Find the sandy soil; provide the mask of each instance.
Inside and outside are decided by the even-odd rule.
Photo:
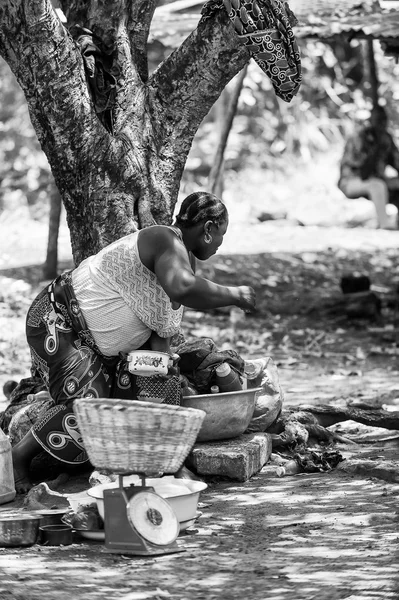
[[[247,598],[285,600],[369,600],[398,598],[399,582],[397,573],[399,472],[396,460],[399,442],[392,431],[368,429],[347,421],[340,430],[352,436],[364,434],[369,440],[357,446],[339,443],[336,447],[348,461],[355,458],[393,465],[392,470],[364,470],[353,475],[340,468],[328,473],[306,474],[277,478],[269,466],[245,483],[212,480],[200,499],[201,518],[178,540],[185,552],[158,558],[140,558],[105,554],[101,543],[76,540],[72,547],[48,548],[36,545],[26,549],[0,549],[0,598],[7,600],[49,600],[69,598],[139,600],[148,598],[190,600]],[[185,326],[188,335],[213,337],[221,347],[235,347],[244,356],[271,355],[278,365],[286,406],[348,402],[358,399],[380,401],[387,410],[399,410],[399,383],[397,329],[396,286],[399,273],[397,250],[399,232],[377,231],[367,227],[353,229],[338,223],[329,228],[313,222],[301,227],[289,219],[258,223],[255,208],[242,221],[232,209],[232,222],[221,254],[202,270],[220,282],[250,282],[258,291],[258,313],[237,323],[226,310],[206,314],[186,311]],[[29,358],[24,338],[24,320],[28,304],[41,285],[41,266],[45,255],[46,227],[44,223],[29,223],[29,237],[21,235],[21,224],[9,215],[0,222],[3,233],[0,237],[0,320],[0,384],[10,377],[17,379],[28,374]],[[329,313],[324,310],[327,299],[340,293],[339,278],[347,271],[368,274],[383,306],[379,320],[348,319],[346,315]],[[70,263],[67,230],[63,229],[60,253],[63,267]],[[64,493],[87,486],[87,478],[72,480],[59,490]]]

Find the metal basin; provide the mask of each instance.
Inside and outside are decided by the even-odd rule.
[[[0,547],[30,546],[36,543],[38,535],[39,527],[42,517],[38,515],[28,514],[23,515],[19,514],[8,514],[7,516],[0,515]]]
[[[251,389],[205,395],[188,396],[181,399],[181,405],[185,407],[194,408],[202,410],[206,413],[197,437],[197,442],[201,442],[234,438],[243,433],[247,428],[253,415],[257,395],[262,391],[261,387]]]

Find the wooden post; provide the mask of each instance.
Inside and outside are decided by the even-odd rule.
[[[237,109],[239,98],[247,71],[247,64],[240,73],[235,87],[232,93],[229,106],[222,124],[222,128],[219,142],[209,177],[209,187],[212,193],[219,195],[220,198],[223,190],[221,184],[223,176],[223,171],[224,155],[228,139]]]
[[[366,42],[367,46],[367,57],[369,78],[371,99],[374,107],[378,105],[379,99],[379,92],[378,94],[379,87],[379,83],[377,67],[375,57],[373,39],[368,38]]]

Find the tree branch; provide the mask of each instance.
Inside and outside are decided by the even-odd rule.
[[[201,122],[228,83],[244,66],[250,59],[249,52],[239,44],[238,40],[227,14],[222,10],[210,18],[201,19],[196,30],[167,58],[153,74],[149,81],[153,122],[158,124],[158,138],[160,146],[160,154],[168,155],[174,151],[177,141],[180,145],[180,156],[175,160],[184,166],[194,136]]]
[[[143,82],[148,80],[147,42],[150,29],[151,23],[157,3],[156,0],[141,0],[139,3],[137,0],[134,2],[129,2],[128,16],[126,26],[130,42],[132,63],[134,63]]]

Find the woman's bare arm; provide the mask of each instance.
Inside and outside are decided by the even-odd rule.
[[[185,247],[173,233],[167,230],[160,232],[154,253],[153,269],[161,285],[172,301],[194,309],[209,309],[226,306],[234,305],[246,310],[252,310],[255,306],[255,294],[251,287],[243,286],[223,286],[195,274],[192,269],[188,253]]]

